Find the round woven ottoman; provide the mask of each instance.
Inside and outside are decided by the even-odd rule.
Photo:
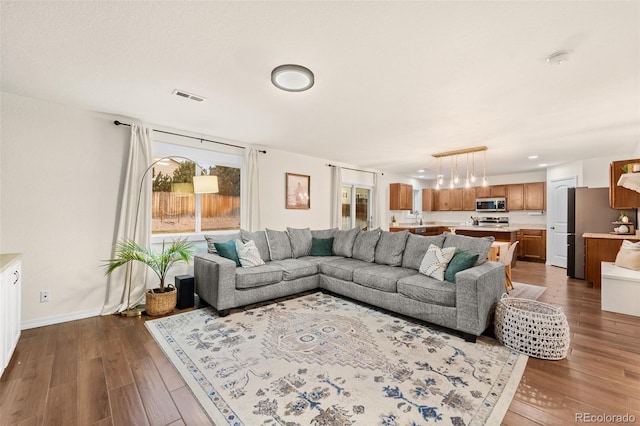
[[[497,340],[507,347],[527,355],[541,359],[556,360],[565,358],[568,352],[570,340],[568,321],[561,308],[533,300],[514,298],[505,298],[506,294],[498,303],[495,314],[494,331]]]

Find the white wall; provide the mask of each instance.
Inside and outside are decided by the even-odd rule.
[[[3,125],[1,130],[2,146],[0,252],[23,252],[23,269],[22,320],[23,326],[32,326],[44,321],[54,322],[60,318],[75,318],[96,315],[104,303],[106,282],[101,265],[101,261],[110,257],[126,152],[129,134],[128,128],[117,127],[112,124],[114,117],[14,95],[3,93],[1,111]],[[39,292],[44,289],[50,290],[51,302],[39,303]]]

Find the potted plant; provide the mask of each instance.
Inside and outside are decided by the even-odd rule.
[[[392,215],[391,222],[393,223],[390,225],[394,226],[397,226],[397,224],[395,215]]]
[[[115,245],[115,258],[105,261],[106,275],[111,273],[116,269],[133,261],[141,262],[148,266],[159,278],[159,288],[146,290],[146,311],[149,316],[164,315],[174,310],[176,303],[176,288],[170,285],[165,287],[165,280],[169,270],[176,262],[183,261],[187,262],[191,260],[195,251],[193,244],[185,239],[177,239],[167,248],[163,240],[162,251],[157,252],[152,249],[142,246],[132,240],[122,240]]]

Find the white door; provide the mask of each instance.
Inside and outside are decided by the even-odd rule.
[[[550,265],[567,268],[568,218],[568,199],[567,190],[572,187],[576,187],[577,181],[576,177],[551,180],[548,189],[548,221],[549,227],[547,247],[547,258]]]

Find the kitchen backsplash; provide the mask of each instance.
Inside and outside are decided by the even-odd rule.
[[[478,217],[509,217],[510,224],[537,224],[546,225],[546,212],[541,214],[539,211],[532,212],[524,211],[503,212],[491,213],[480,213],[473,211],[445,211],[441,212],[421,212],[423,223],[434,222],[459,223],[471,221],[471,216]],[[388,217],[395,216],[399,223],[414,223],[416,216],[408,211],[391,211]]]

